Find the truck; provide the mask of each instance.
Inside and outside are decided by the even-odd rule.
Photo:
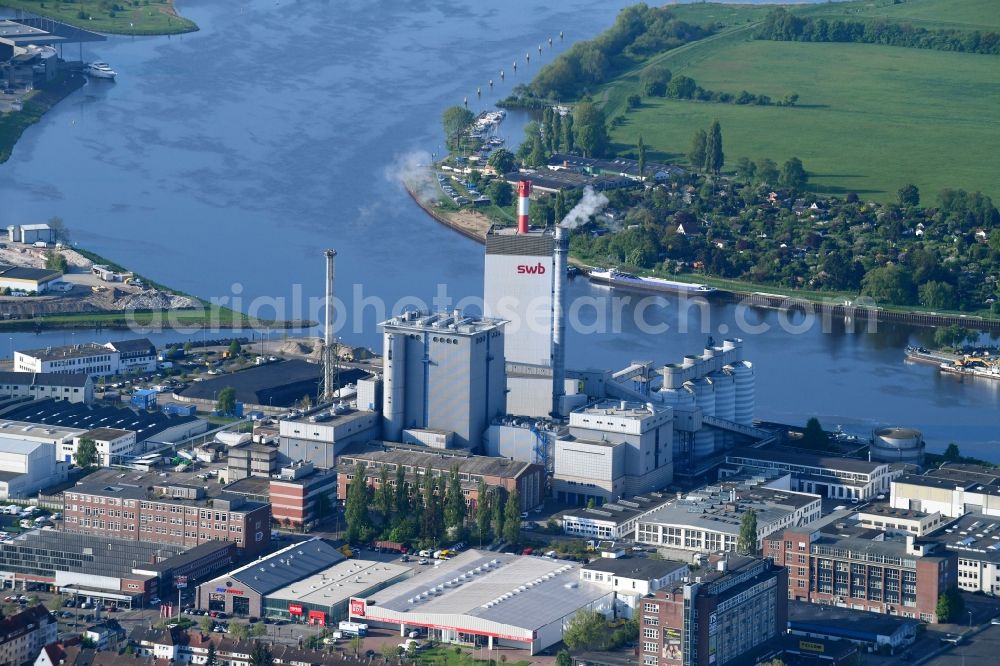
[[[375,547],[384,551],[395,552],[403,554],[408,553],[408,548],[401,543],[392,541],[376,541],[374,544]]]
[[[367,635],[368,625],[363,623],[358,623],[347,621],[341,621],[338,626],[338,629],[343,636],[354,636],[363,637]]]

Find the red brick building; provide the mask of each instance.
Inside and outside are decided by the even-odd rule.
[[[233,541],[243,553],[252,554],[267,548],[270,542],[270,505],[227,493],[209,496],[204,487],[168,482],[154,474],[128,475],[123,479],[117,477],[117,470],[101,470],[63,493],[64,531],[180,546],[189,548],[212,541]]]
[[[787,571],[766,559],[730,555],[727,559],[713,559],[703,571],[696,572],[682,583],[676,583],[640,599],[636,614],[639,619],[639,666],[720,666],[743,659],[785,632],[787,623]]]
[[[884,540],[828,534],[806,527],[787,530],[764,541],[764,554],[789,570],[788,597],[793,599],[918,619],[927,622],[937,622],[936,607],[939,596],[957,584],[957,556],[934,543],[921,542],[913,536],[899,537],[884,536]]]
[[[286,528],[297,529],[311,529],[321,517],[324,503],[328,512],[331,509],[337,493],[337,474],[332,470],[313,471],[312,466],[308,465],[308,470],[304,475],[296,477],[295,472],[298,468],[283,468],[281,478],[271,478],[269,484],[269,500],[271,504],[272,516],[276,524]]]
[[[402,466],[407,481],[419,484],[419,479],[429,467],[432,475],[446,477],[457,467],[463,492],[470,510],[474,510],[478,502],[480,480],[489,488],[499,487],[510,493],[516,488],[520,497],[521,511],[527,511],[542,504],[545,485],[545,471],[541,465],[510,460],[503,458],[470,455],[463,450],[436,450],[432,452],[414,446],[385,444],[354,446],[340,455],[338,462],[338,499],[345,500],[358,463],[366,464],[368,485],[378,488],[381,467],[387,469],[389,483],[394,486],[397,467]]]

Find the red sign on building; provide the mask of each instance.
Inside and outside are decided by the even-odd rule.
[[[327,621],[327,614],[322,611],[310,610],[308,613],[308,624],[313,625],[325,626]]]
[[[299,604],[289,604],[288,610],[291,615],[297,615],[301,616],[304,611],[303,606]]]
[[[365,617],[366,613],[366,601],[363,599],[350,598],[350,612],[351,616],[360,617]]]

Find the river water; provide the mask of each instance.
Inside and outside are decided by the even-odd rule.
[[[561,3],[397,0],[375,3],[358,0],[207,0],[178,7],[203,28],[197,33],[167,38],[116,37],[84,49],[84,58],[107,60],[120,73],[117,83],[92,82],[65,100],[25,134],[0,172],[0,196],[7,223],[41,222],[55,215],[63,217],[77,242],[165,284],[207,298],[238,298],[261,315],[317,317],[315,308],[323,288],[322,247],[337,247],[338,295],[345,303],[341,336],[346,343],[379,347],[378,310],[368,299],[376,299],[390,309],[414,298],[429,303],[442,289],[453,300],[482,294],[482,248],[434,222],[413,204],[395,180],[403,170],[442,151],[440,111],[467,98],[473,110],[485,109],[575,40],[591,37],[612,22],[625,0],[576,0]],[[922,429],[932,451],[957,441],[965,453],[996,459],[1000,382],[952,380],[931,367],[904,364],[902,349],[908,343],[929,343],[930,331],[881,325],[877,333],[855,333],[841,322],[790,333],[777,314],[728,305],[713,306],[705,323],[680,333],[676,308],[643,307],[636,296],[622,306],[621,326],[582,307],[579,324],[569,330],[568,362],[571,367],[619,367],[636,358],[668,363],[700,349],[707,336],[741,335],[757,371],[757,417],[799,423],[814,414],[825,424],[866,435],[876,425],[899,424]],[[89,333],[54,333],[13,335],[0,350],[84,340]],[[609,291],[574,280],[569,294],[583,303],[610,304]],[[526,116],[513,112],[502,127],[504,136],[519,139]],[[201,337],[189,331],[152,335],[160,342]],[[761,322],[770,330],[753,334],[745,329]],[[671,330],[651,333],[648,327],[664,323]],[[638,312],[646,316],[646,328],[634,323]]]

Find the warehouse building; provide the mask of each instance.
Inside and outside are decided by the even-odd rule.
[[[391,563],[351,559],[340,562],[302,579],[287,585],[265,596],[263,606],[263,616],[278,617],[320,625],[334,624],[349,618],[349,602],[352,597],[361,599],[412,576],[412,568]]]
[[[793,482],[792,489],[800,492],[813,493],[828,498],[849,500],[853,499],[867,500],[889,491],[892,479],[902,474],[905,466],[833,456],[780,447],[771,447],[735,449],[727,455],[725,467],[732,473],[761,472],[777,471],[791,474]],[[722,471],[719,478],[727,472]]]
[[[995,470],[980,465],[947,463],[941,467],[930,471],[923,475],[907,474],[894,479],[892,483],[890,501],[893,508],[914,510],[930,513],[938,512],[947,517],[956,518],[970,512],[977,512],[989,517],[1000,517],[1000,477]]]
[[[159,412],[148,412],[112,406],[76,404],[46,399],[34,401],[6,411],[1,418],[42,426],[46,429],[78,430],[82,432],[99,428],[110,428],[135,432],[138,452],[144,452],[162,443],[175,443],[208,430],[208,421],[193,416],[169,415]]]
[[[212,611],[221,611],[242,617],[251,616],[259,617],[263,614],[265,599],[271,594],[328,569],[346,559],[340,551],[329,542],[318,538],[313,538],[286,547],[197,586],[195,605],[199,608]]]
[[[35,496],[40,490],[67,481],[67,466],[56,462],[54,445],[48,442],[30,441],[10,437],[0,436],[0,499],[22,499]]]
[[[426,628],[430,639],[443,642],[485,645],[491,648],[498,644],[525,648],[536,654],[562,640],[564,628],[573,615],[582,609],[594,610],[608,616],[613,614],[615,591],[580,579],[580,565],[552,559],[473,550],[469,550],[432,568],[423,569],[410,578],[362,599],[351,599],[350,614],[351,620],[399,630],[401,637],[414,628]]]
[[[685,550],[715,552],[737,552],[742,515],[752,509],[756,512],[758,544],[772,534],[790,527],[800,526],[817,519],[821,516],[821,500],[820,496],[775,489],[723,483],[706,487],[688,494],[685,498],[666,505],[644,516],[638,523],[635,537],[637,542]]]
[[[20,372],[0,372],[0,396],[37,399],[49,398],[76,403],[91,404],[94,398],[94,384],[90,376],[82,373],[74,374]]]
[[[484,482],[488,488],[500,488],[509,494],[516,488],[519,494],[522,512],[542,505],[544,498],[545,477],[544,468],[540,465],[490,457],[469,455],[465,449],[432,452],[425,447],[401,444],[385,443],[353,446],[339,457],[337,499],[345,500],[359,462],[365,464],[367,483],[377,489],[379,482],[379,469],[387,468],[389,484],[395,484],[396,468],[402,467],[406,478],[415,488],[419,486],[419,476],[429,468],[432,475],[440,477],[449,475],[456,467],[467,504],[473,511],[479,500],[479,482]]]
[[[569,416],[569,433],[556,440],[553,485],[553,493],[560,502],[585,505],[592,501],[598,505],[617,499],[665,488],[673,481],[672,410],[649,403],[603,400],[573,411]]]
[[[206,575],[230,564],[233,560],[235,550],[232,543],[217,542],[189,550],[144,542],[126,541],[84,534],[75,534],[54,530],[37,530],[21,534],[9,541],[0,543],[0,580],[5,588],[24,589],[31,584],[50,585],[63,594],[84,600],[102,602],[127,608],[143,607],[149,599],[169,590],[170,582],[175,575]]]
[[[0,264],[0,290],[7,289],[13,292],[22,292],[42,294],[48,291],[56,284],[60,283],[63,275],[60,271],[25,267],[18,267]]]
[[[711,568],[695,577],[656,592],[641,599],[640,644],[640,665],[717,666],[739,662],[765,643],[785,633],[787,618],[787,571],[768,560],[739,556],[729,556],[709,563]]]

